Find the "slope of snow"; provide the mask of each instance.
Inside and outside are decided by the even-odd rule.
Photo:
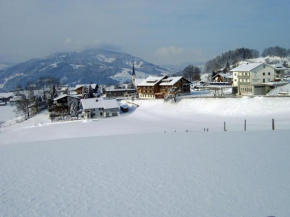
[[[77,65],[71,64],[69,65],[73,67],[73,69],[77,70],[78,68],[85,67],[84,65]]]
[[[14,78],[19,76],[23,76],[23,73],[17,73],[15,74],[14,74],[6,78],[4,78],[4,83],[0,84],[0,88],[3,88],[8,81]]]
[[[130,113],[124,113],[119,117],[85,121],[49,123],[47,110],[24,122],[4,128],[0,136],[0,216],[113,216],[179,216],[183,217],[192,216],[206,217],[211,216],[262,216],[280,216],[285,217],[289,216],[290,190],[289,184],[290,164],[289,158],[290,150],[288,133],[290,129],[290,98],[244,97],[240,99],[183,99],[178,104],[166,103],[161,100],[133,101],[141,106],[137,107],[130,105]],[[271,118],[276,120],[276,131],[271,131]],[[247,119],[247,132],[243,131],[244,119]],[[227,132],[223,132],[223,121],[227,122]],[[203,132],[204,127],[209,128],[209,132]]]
[[[246,60],[249,62],[258,63],[266,62],[267,59],[270,63],[270,64],[274,62],[275,63],[283,63],[285,61],[290,61],[290,57],[287,57],[283,58],[275,56],[274,57],[266,56],[268,57],[263,57]]]
[[[110,63],[114,62],[115,60],[115,58],[108,58],[101,54],[100,53],[97,57],[100,61],[104,61]]]
[[[194,216],[204,217],[213,216],[233,216],[237,217],[248,216],[279,216],[283,217],[290,216],[289,206],[290,200],[289,173],[290,163],[289,159],[290,147],[288,143],[288,133],[283,131],[273,132],[250,132],[166,133],[145,135],[111,136],[57,140],[5,145],[0,145],[0,212],[2,216],[104,216],[108,217],[123,216],[177,216],[181,217]]]
[[[215,98],[205,98],[183,99],[178,104],[166,103],[162,100],[138,100],[133,102],[141,105],[137,108],[132,107],[132,112],[128,114],[123,114],[119,117],[115,117],[84,122],[82,121],[51,123],[48,117],[48,113],[44,112],[24,122],[2,129],[5,132],[0,135],[0,144],[15,143],[29,141],[50,140],[54,139],[97,136],[131,134],[142,134],[168,132],[184,132],[187,130],[191,132],[203,132],[205,127],[212,131],[224,131],[224,121],[228,131],[244,131],[244,120],[247,119],[247,131],[271,130],[271,122],[274,117],[277,130],[290,130],[290,115],[289,111],[290,105],[290,98],[242,97],[244,98],[227,98],[223,99]]]
[[[128,80],[131,81],[132,77],[132,69],[124,68],[123,68],[121,72],[116,74],[115,75],[110,77],[111,78],[118,81],[120,83],[122,83],[128,81]],[[137,76],[136,77],[136,78],[140,78],[143,79],[149,76],[149,74],[139,71],[136,71]]]

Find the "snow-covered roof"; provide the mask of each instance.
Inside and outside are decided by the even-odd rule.
[[[97,87],[97,84],[79,84],[81,85],[75,85],[77,86],[73,89],[75,90],[81,87],[86,86],[84,87],[89,87],[89,85],[91,85],[91,88],[94,89]]]
[[[233,78],[232,73],[219,73],[212,78],[214,78],[219,75],[222,77],[232,79]]]
[[[231,72],[244,71],[249,71],[253,70],[253,69],[258,67],[259,66],[263,64],[266,64],[264,63],[245,63],[247,64],[242,64],[239,66],[231,70]]]
[[[118,103],[116,99],[110,99],[96,98],[92,98],[90,99],[81,99],[81,104],[82,102],[83,109],[89,109],[102,108],[106,109],[115,108],[119,108],[119,107]]]
[[[135,79],[135,86],[139,85],[142,81],[146,80],[144,79]]]
[[[69,95],[66,94],[59,96],[55,98],[54,97],[54,101],[56,101],[63,98],[68,97],[75,98],[76,99],[80,99],[80,98],[74,95]]]
[[[136,86],[154,86],[163,79],[167,77],[168,76],[157,77],[149,76],[149,77],[145,79],[140,83]]]
[[[111,90],[106,90],[106,92],[110,92],[114,91],[119,92],[117,91],[121,92],[132,91],[137,91],[134,89],[109,89]]]
[[[270,65],[276,70],[287,70],[287,68],[286,68],[281,64],[272,64],[274,65]]]
[[[175,84],[177,82],[183,78],[182,76],[177,76],[179,77],[170,77],[162,80],[160,84],[160,86],[171,86]],[[189,83],[191,82],[189,81],[188,81]]]

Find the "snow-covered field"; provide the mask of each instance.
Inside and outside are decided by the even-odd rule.
[[[135,101],[140,107],[131,107],[132,111],[119,117],[90,121],[82,121],[59,123],[50,123],[46,111],[25,122],[3,128],[0,134],[0,216],[201,216],[262,216],[289,216],[290,192],[289,182],[290,178],[290,148],[288,134],[290,127],[290,98],[244,97],[240,99],[183,99],[178,104],[165,103],[161,100],[143,101]],[[275,119],[276,131],[271,130],[271,118]],[[245,119],[247,119],[247,132],[243,132]],[[227,132],[223,132],[224,122],[227,122]],[[203,132],[205,128],[209,128],[209,132]]]

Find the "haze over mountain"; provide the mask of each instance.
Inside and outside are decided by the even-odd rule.
[[[20,63],[4,69],[0,70],[0,87],[4,90],[13,90],[17,84],[25,85],[27,81],[31,81],[36,80],[41,77],[50,76],[57,77],[64,83],[72,86],[76,84],[93,82],[100,84],[113,84],[120,83],[131,80],[132,67],[134,63],[137,76],[137,78],[144,78],[150,75],[168,74],[172,72],[168,69],[147,62],[137,57],[128,54],[100,49],[90,49],[88,50],[73,52],[62,52],[53,54],[45,58],[37,59],[33,59],[26,62]]]

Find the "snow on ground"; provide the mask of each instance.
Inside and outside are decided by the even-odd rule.
[[[285,61],[290,61],[290,58],[289,57],[281,58],[283,57],[273,56],[269,56],[265,57],[262,57],[250,59],[246,60],[249,62],[257,62],[255,63],[262,62],[266,62],[266,60],[270,62],[270,64],[274,63],[272,64],[281,63],[281,64]]]
[[[79,68],[86,67],[83,65],[79,65],[71,64],[69,65],[73,67],[73,69],[78,69]]]
[[[103,55],[104,54],[100,54],[98,55],[97,56],[97,57],[100,61],[104,61],[110,63],[114,62],[115,60],[115,58],[108,58]]]
[[[111,78],[118,81],[120,83],[122,83],[128,81],[128,80],[131,81],[132,77],[132,69],[124,68],[121,69],[123,70],[119,73],[115,74],[116,75],[109,77]],[[136,71],[137,77],[135,78],[140,78],[144,79],[150,75],[148,74],[140,71]]]
[[[0,135],[0,144],[24,142],[31,141],[48,140],[66,138],[113,135],[158,133],[167,132],[184,132],[187,130],[191,132],[200,132],[207,128],[211,131],[224,131],[224,121],[228,131],[244,131],[244,120],[247,119],[247,130],[252,131],[271,130],[271,122],[274,117],[277,130],[290,130],[290,98],[242,97],[244,98],[205,98],[183,99],[178,104],[170,103],[166,103],[162,100],[138,100],[133,101],[141,106],[128,114],[123,114],[119,117],[114,117],[110,118],[86,121],[82,121],[51,123],[48,118],[48,114],[44,112],[27,121],[8,127],[1,129],[5,132]]]
[[[290,150],[288,133],[290,129],[290,98],[245,97],[241,98],[207,98],[185,99],[176,104],[163,102],[163,100],[136,100],[138,108],[131,105],[131,112],[112,118],[84,121],[50,123],[47,110],[24,122],[4,128],[4,132],[0,134],[0,216],[148,216],[197,216],[201,217],[216,216],[264,216],[290,217],[289,205],[290,201],[289,173],[290,163],[289,158]],[[275,118],[276,130],[271,132],[271,118]],[[227,121],[227,132],[223,132],[224,121]],[[247,132],[242,131],[247,118]],[[203,132],[204,127],[209,128],[209,132]]]
[[[253,132],[165,133],[145,135],[130,135],[97,137],[44,141],[5,145],[0,145],[0,216],[105,216],[109,217],[122,216],[181,216],[197,216],[201,217],[216,216],[259,216],[263,217],[270,216],[285,217],[290,216],[289,205],[290,201],[289,172],[290,164],[289,157],[290,149],[287,131],[263,132]]]

